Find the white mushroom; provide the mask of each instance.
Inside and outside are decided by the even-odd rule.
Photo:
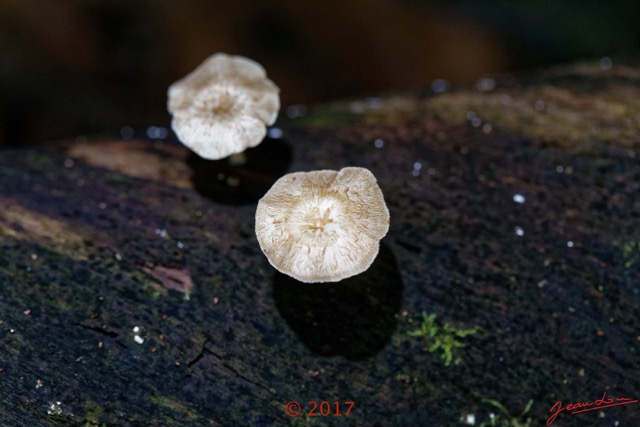
[[[259,244],[272,266],[281,272],[303,282],[336,282],[367,270],[379,252],[379,241],[389,230],[389,213],[381,191],[373,174],[368,169],[357,167],[348,167],[338,171],[326,170],[292,173],[281,177],[258,203],[256,215],[256,233]]]
[[[173,115],[172,126],[180,141],[203,158],[213,160],[223,158],[259,144],[266,136],[266,126],[275,122],[280,106],[278,87],[267,77],[264,68],[253,60],[239,56],[232,56],[222,53],[218,53],[211,56],[192,72],[185,77],[171,85],[168,90],[168,111]]]

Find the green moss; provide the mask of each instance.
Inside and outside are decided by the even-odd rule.
[[[425,116],[441,119],[451,123],[466,124],[468,112],[475,112],[483,123],[488,123],[495,129],[505,132],[523,135],[541,144],[558,146],[573,152],[591,153],[597,151],[602,141],[610,141],[618,145],[631,149],[638,147],[637,130],[640,107],[637,90],[624,86],[611,86],[607,92],[583,94],[575,90],[551,86],[538,87],[488,93],[479,93],[474,91],[445,94],[427,102]]]
[[[310,417],[308,414],[303,417],[303,416],[296,417],[291,420],[293,427],[326,427],[327,425],[323,420],[324,417]]]
[[[630,269],[639,264],[640,262],[640,241],[622,242],[614,242],[614,244],[620,248],[621,252],[622,259],[625,269]]]
[[[196,411],[192,410],[184,403],[168,397],[155,395],[150,396],[150,401],[156,405],[184,414],[191,420],[195,420],[200,418],[199,414]]]
[[[168,290],[160,283],[155,279],[145,273],[138,271],[131,271],[126,273],[135,281],[142,283],[142,289],[147,293],[155,300],[161,296],[165,296],[168,294]]]
[[[460,357],[454,357],[453,353],[455,349],[465,347],[465,345],[459,340],[467,336],[475,334],[479,328],[465,329],[456,329],[448,324],[440,325],[436,323],[436,314],[428,314],[423,311],[422,314],[423,320],[419,328],[407,333],[413,337],[423,337],[427,339],[429,345],[428,349],[429,353],[440,352],[446,366],[450,365],[452,360],[457,366],[461,361]]]
[[[529,427],[532,421],[531,417],[524,418],[530,411],[534,401],[530,399],[521,413],[515,416],[510,413],[501,403],[496,400],[490,399],[483,399],[482,402],[490,405],[497,409],[501,412],[491,417],[490,421],[481,423],[480,427],[492,426],[509,427]]]
[[[84,403],[85,419],[86,419],[85,423],[85,427],[101,425],[98,420],[99,417],[102,412],[102,408],[94,401],[89,399]]]
[[[349,125],[362,120],[362,116],[341,108],[329,108],[327,109],[318,109],[307,115],[294,119],[285,124],[288,126],[298,126],[302,125],[307,126],[325,126],[336,127]]]

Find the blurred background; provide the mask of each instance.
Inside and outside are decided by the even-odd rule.
[[[640,50],[640,0],[328,0],[318,1],[284,0],[180,1],[158,0],[3,0],[0,4],[0,146],[18,145],[86,135],[116,136],[125,125],[137,130],[153,126],[169,126],[170,118],[166,110],[166,88],[194,68],[213,52],[225,52],[254,58],[266,68],[269,76],[281,89],[282,105],[315,103],[347,97],[376,95],[388,91],[428,87],[436,77],[455,83],[469,83],[486,74],[517,72],[560,62],[634,55]]]

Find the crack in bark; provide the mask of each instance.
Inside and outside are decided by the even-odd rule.
[[[112,338],[116,338],[120,335],[117,332],[111,331],[105,329],[100,327],[92,326],[81,323],[76,323],[76,325],[81,327],[104,335]]]
[[[188,362],[187,361],[187,365],[189,368],[201,360],[204,355],[205,349],[205,347],[209,339],[205,339],[199,352],[195,357]]]
[[[210,340],[206,338],[202,345],[200,352],[192,359],[187,363],[188,367],[191,367],[200,361],[204,356],[206,352],[211,355],[217,359],[223,367],[238,377],[249,383],[266,391],[270,394],[275,396],[276,394],[268,387],[247,377],[231,366],[224,361],[222,356],[218,354],[207,346]]]

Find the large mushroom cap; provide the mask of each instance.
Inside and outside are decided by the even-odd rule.
[[[182,79],[171,85],[168,90],[168,111],[173,115],[172,126],[178,137],[185,145],[204,158],[213,160],[223,158],[259,144],[265,138],[267,125],[272,125],[276,120],[280,105],[278,87],[266,75],[264,68],[256,62],[244,57],[217,53],[205,60],[199,67]]]
[[[379,251],[379,241],[389,230],[389,213],[381,191],[373,174],[368,169],[357,167],[348,167],[338,171],[327,170],[291,173],[280,178],[258,203],[256,215],[256,234],[261,248],[272,265],[281,272],[303,282],[335,282],[360,273],[369,268]]]

